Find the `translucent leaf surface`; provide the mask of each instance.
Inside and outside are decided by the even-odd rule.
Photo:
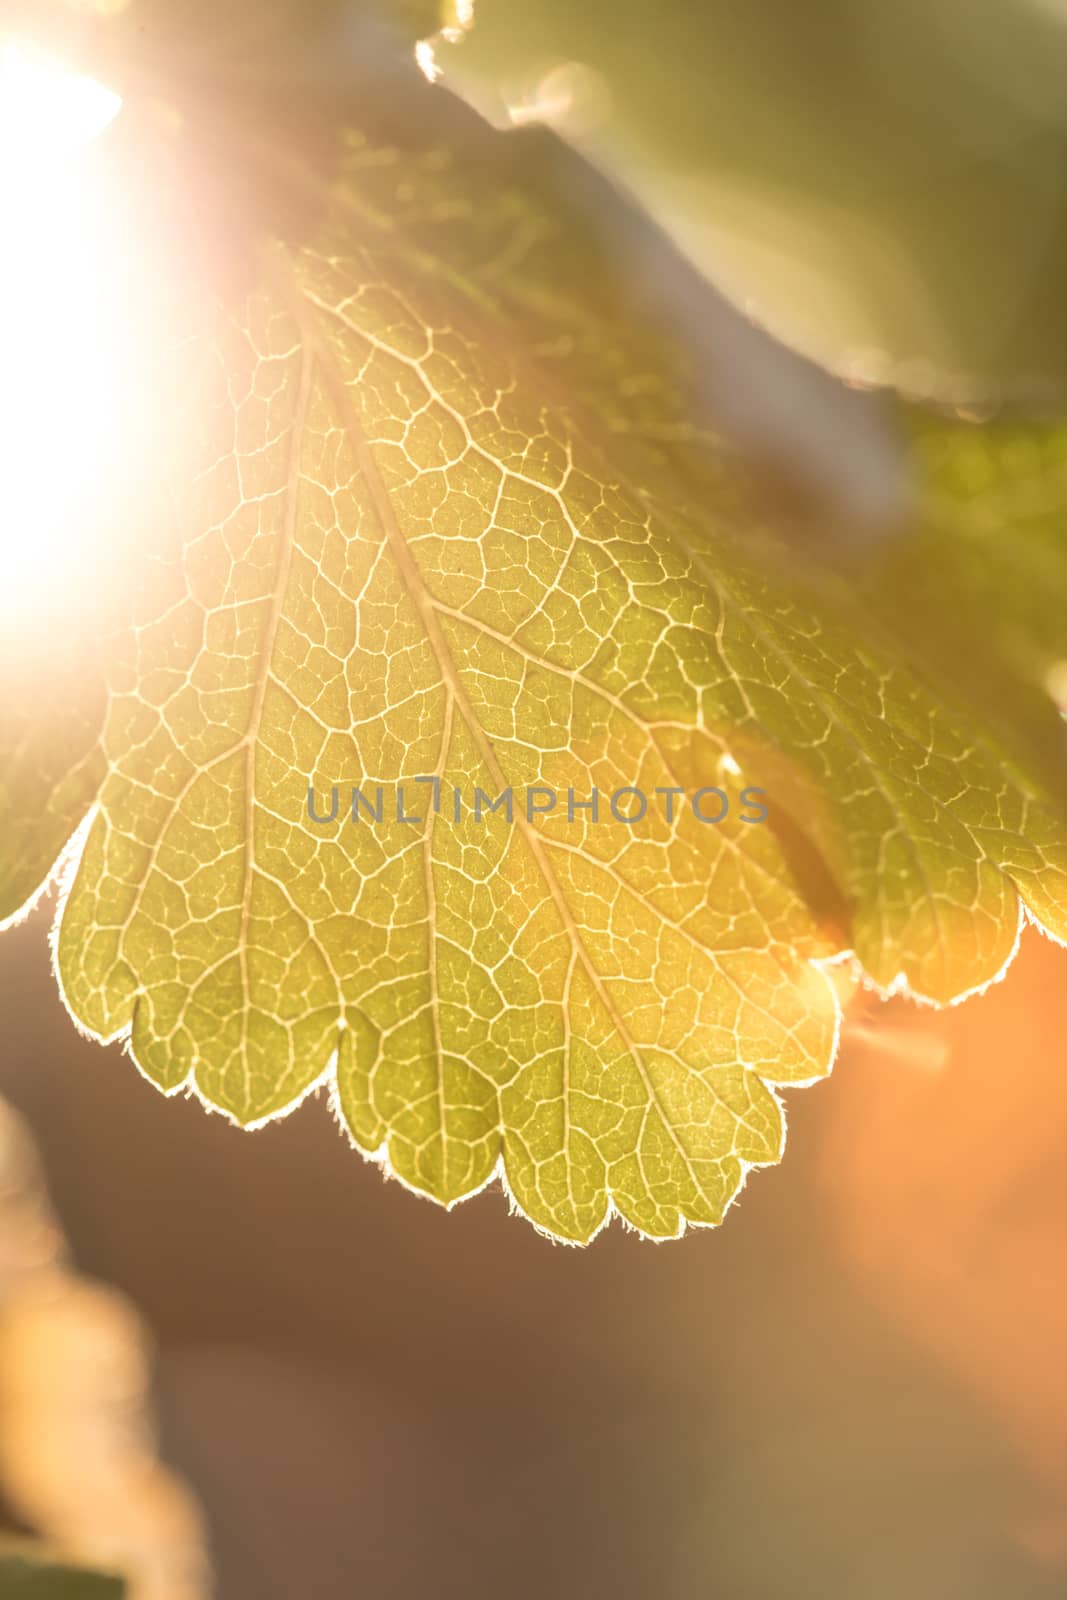
[[[352,135],[331,221],[306,245],[265,249],[256,289],[177,331],[172,388],[185,407],[171,509],[177,531],[138,623],[109,646],[97,793],[71,865],[56,952],[63,993],[78,1023],[103,1039],[128,1034],[137,1065],[168,1093],[188,1087],[243,1125],[279,1116],[323,1082],[354,1141],[414,1188],[450,1204],[501,1174],[521,1211],[555,1236],[586,1241],[613,1210],[654,1237],[718,1222],[749,1167],[778,1159],[784,1128],[776,1086],[818,1079],[832,1066],[840,1008],[828,960],[852,949],[873,981],[947,1002],[996,977],[1013,953],[1023,903],[1057,935],[1067,934],[1067,837],[1044,766],[982,719],[842,583],[804,578],[764,532],[744,473],[687,411],[683,357],[668,347],[560,184],[559,153],[548,139],[501,137],[462,115],[445,141]],[[12,824],[32,836],[41,804],[17,773],[7,798]],[[725,817],[704,821],[691,799],[700,789],[723,792]],[[514,811],[473,812],[474,791],[514,793]],[[49,805],[73,827],[86,806],[82,788]],[[768,821],[747,820],[742,790],[764,790]],[[351,805],[351,787],[384,799],[380,821]]]

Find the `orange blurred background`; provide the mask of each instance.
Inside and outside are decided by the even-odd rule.
[[[348,1149],[320,1102],[259,1133],[245,1135],[187,1101],[165,1102],[121,1053],[79,1039],[60,1007],[48,967],[43,907],[0,952],[6,1035],[0,1091],[27,1115],[40,1144],[55,1205],[81,1268],[130,1295],[157,1336],[163,1455],[201,1499],[224,1600],[491,1595],[756,1600],[839,1595],[854,1600],[1053,1600],[1067,1576],[1067,1388],[1060,1380],[1067,1307],[1059,1272],[1067,1239],[1067,1103],[1062,1042],[1067,1032],[1067,953],[1031,932],[1005,982],[946,1014],[868,998],[857,1007],[830,1083],[789,1095],[790,1141],[783,1167],[755,1174],[723,1229],[657,1247],[615,1227],[584,1252],[548,1244],[489,1192],[448,1215],[383,1178]]]

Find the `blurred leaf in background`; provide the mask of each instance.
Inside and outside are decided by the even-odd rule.
[[[125,1600],[127,1589],[121,1578],[52,1562],[46,1556],[0,1548],[0,1600]]]
[[[774,333],[852,380],[892,383],[909,393],[960,402],[976,396],[1055,400],[1067,381],[1067,96],[1067,7],[1059,0],[832,0],[801,6],[794,0],[586,0],[476,0],[432,46],[437,71],[499,122],[545,119],[636,196],[712,281]]]
[[[0,1100],[0,1501],[4,1516],[47,1542],[50,1561],[124,1573],[133,1600],[208,1600],[210,1581],[201,1512],[190,1490],[160,1461],[149,1392],[152,1376],[148,1331],[135,1309],[120,1293],[77,1272],[69,1263],[66,1242],[49,1204],[34,1144],[21,1119]],[[53,1566],[34,1574],[21,1563],[22,1546],[11,1549],[12,1565],[0,1571],[0,1599],[26,1592],[28,1596],[67,1595],[67,1580]],[[115,1579],[85,1577],[86,1597],[112,1594]],[[72,1586],[71,1600],[83,1592]]]

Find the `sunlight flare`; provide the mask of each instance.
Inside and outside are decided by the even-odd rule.
[[[5,510],[0,525],[0,607],[5,623],[30,621],[35,608],[68,581],[92,515],[117,467],[127,404],[121,314],[114,265],[116,238],[88,150],[121,112],[122,98],[102,85],[23,45],[0,45],[0,209],[5,243],[0,256],[0,431]]]

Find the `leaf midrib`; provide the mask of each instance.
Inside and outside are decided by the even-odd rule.
[[[434,603],[400,526],[358,412],[330,344],[308,315],[308,304],[328,312],[331,308],[319,304],[301,285],[290,260],[285,257],[286,297],[303,339],[308,342],[325,379],[336,410],[350,440],[381,528],[417,611],[442,676],[491,776],[501,788],[508,785],[494,750],[472,706],[446,640]],[[663,1106],[640,1051],[590,955],[539,836],[520,811],[515,814],[518,828],[541,874],[561,922],[598,999],[637,1070],[647,1096],[647,1111],[654,1108],[698,1195],[704,1188]]]

